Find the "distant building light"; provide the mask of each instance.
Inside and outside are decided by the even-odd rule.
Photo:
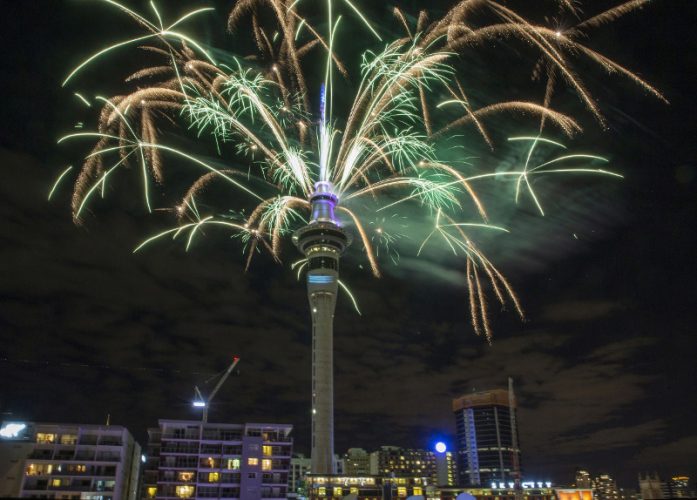
[[[146,463],[147,461],[146,455],[144,454],[142,454],[141,457],[141,461],[142,463]]]
[[[14,438],[18,436],[20,432],[26,428],[26,424],[22,423],[9,423],[4,427],[0,429],[0,437],[5,438]]]

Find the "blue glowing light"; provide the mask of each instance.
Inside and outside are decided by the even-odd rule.
[[[446,444],[442,442],[438,442],[437,444],[436,442],[435,448],[436,452],[441,453],[445,453],[447,449],[447,448]]]
[[[313,284],[329,284],[334,282],[334,278],[333,276],[325,275],[309,275],[308,278],[308,283]]]
[[[198,408],[207,406],[206,405],[205,402],[201,401],[194,401],[193,404],[194,407],[198,407]]]

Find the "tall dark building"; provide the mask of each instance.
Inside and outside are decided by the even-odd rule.
[[[689,486],[689,482],[690,478],[687,476],[681,475],[679,476],[672,476],[670,480],[667,483],[667,488],[670,498],[695,498],[695,492],[690,490]]]
[[[453,409],[456,421],[457,443],[457,462],[461,486],[480,486],[489,487],[492,482],[518,483],[521,477],[520,454],[516,422],[516,404],[511,385],[508,390],[500,389],[464,395],[453,400]]]

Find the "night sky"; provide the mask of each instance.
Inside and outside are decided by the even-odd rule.
[[[548,216],[540,218],[526,199],[517,211],[498,214],[511,233],[484,240],[482,246],[519,292],[528,317],[521,323],[510,311],[494,315],[495,338],[492,347],[472,333],[461,272],[443,257],[418,262],[409,254],[380,280],[373,279],[354,253],[345,259],[343,275],[360,301],[362,317],[340,296],[335,319],[336,449],[390,445],[430,447],[436,438],[452,439],[454,428],[451,399],[468,391],[504,387],[508,376],[516,378],[525,477],[569,483],[575,467],[614,474],[623,486],[636,487],[637,472],[685,473],[697,478],[697,360],[696,320],[697,134],[695,96],[697,3],[693,0],[659,0],[599,33],[594,45],[660,88],[672,104],[664,105],[622,80],[589,67],[586,81],[608,118],[609,130],[602,131],[571,96],[561,97],[560,107],[577,115],[587,131],[571,143],[575,148],[607,156],[625,180],[564,180],[540,186]],[[108,41],[136,32],[127,18],[95,0],[1,1],[0,240],[0,419],[102,423],[110,413],[112,423],[126,425],[144,445],[145,429],[161,418],[198,418],[190,405],[194,388],[227,366],[233,353],[242,357],[238,372],[220,392],[209,419],[234,422],[267,421],[293,424],[296,451],[308,452],[310,409],[310,321],[304,287],[289,269],[261,255],[246,275],[239,242],[209,233],[186,254],[180,244],[160,244],[133,256],[133,247],[169,223],[159,214],[148,216],[138,198],[114,190],[92,210],[81,228],[71,222],[67,184],[50,203],[45,198],[55,177],[68,164],[78,165],[88,146],[58,146],[55,141],[78,121],[95,122],[71,92],[115,93],[128,69],[113,63],[92,68],[70,90],[59,85],[76,62]],[[162,2],[166,6],[215,4],[217,12],[193,27],[203,39],[235,54],[237,43],[224,32],[224,20],[232,2]],[[509,69],[494,60],[460,64],[475,88],[480,73],[506,80]],[[500,142],[493,154],[470,132],[469,145],[485,161],[511,161],[522,153]],[[535,61],[523,51],[518,61],[526,92],[541,100],[544,85],[526,80]],[[386,33],[399,33],[388,4],[371,8]],[[505,126],[522,133],[535,133],[535,121],[509,118]],[[398,2],[413,13],[421,2]],[[295,260],[293,248],[287,248],[285,263]],[[609,2],[588,0],[588,10]],[[450,1],[427,2],[431,6],[449,6]]]

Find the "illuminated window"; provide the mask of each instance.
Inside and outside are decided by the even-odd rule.
[[[398,480],[398,484],[406,484],[406,479],[404,478],[399,478]]]
[[[52,479],[51,482],[51,486],[54,487],[60,487],[61,485],[61,479]]]
[[[318,488],[318,496],[323,497],[327,496],[326,495],[326,489],[325,487],[322,487]]]
[[[406,487],[398,487],[397,489],[398,497],[405,497],[407,496],[407,492]]]
[[[423,494],[422,488],[420,487],[414,487],[413,490],[413,495],[416,496],[422,496]]]
[[[218,482],[219,480],[219,473],[217,472],[212,472],[208,474],[208,482]]]
[[[53,470],[53,464],[28,464],[25,470],[26,475],[32,476],[37,475],[50,475]]]
[[[75,445],[77,442],[77,435],[69,434],[65,434],[60,436],[60,444],[67,445]]]
[[[272,447],[267,445],[264,445],[262,448],[264,457],[265,456],[272,456]]]
[[[76,465],[75,468],[76,472],[86,472],[86,465],[82,464],[78,464],[80,465]]]
[[[238,470],[240,467],[240,460],[238,459],[228,459],[227,462],[227,469],[230,470]]]
[[[157,493],[157,488],[156,486],[152,486],[147,488],[147,497],[150,498],[155,498]]]
[[[213,468],[215,467],[215,461],[212,457],[208,457],[207,461],[208,467]]]
[[[272,469],[272,461],[269,459],[263,459],[262,462],[262,470],[267,471],[273,470]]]
[[[41,443],[43,444],[50,443],[54,443],[55,441],[56,435],[54,434],[42,433],[37,433],[36,435],[36,439],[37,443]]]
[[[334,487],[333,490],[333,495],[341,497],[343,495],[341,487]]]
[[[356,494],[356,496],[359,492],[358,488],[356,487],[351,487],[350,489],[350,493],[352,494]]]
[[[183,482],[187,482],[193,480],[194,476],[194,472],[188,471],[183,471],[178,473],[178,480]]]
[[[194,487],[193,486],[185,485],[179,485],[181,486],[176,486],[176,493],[177,497],[182,498],[189,498],[193,495],[194,491]]]
[[[258,466],[258,458],[248,458],[248,465],[253,466]]]

